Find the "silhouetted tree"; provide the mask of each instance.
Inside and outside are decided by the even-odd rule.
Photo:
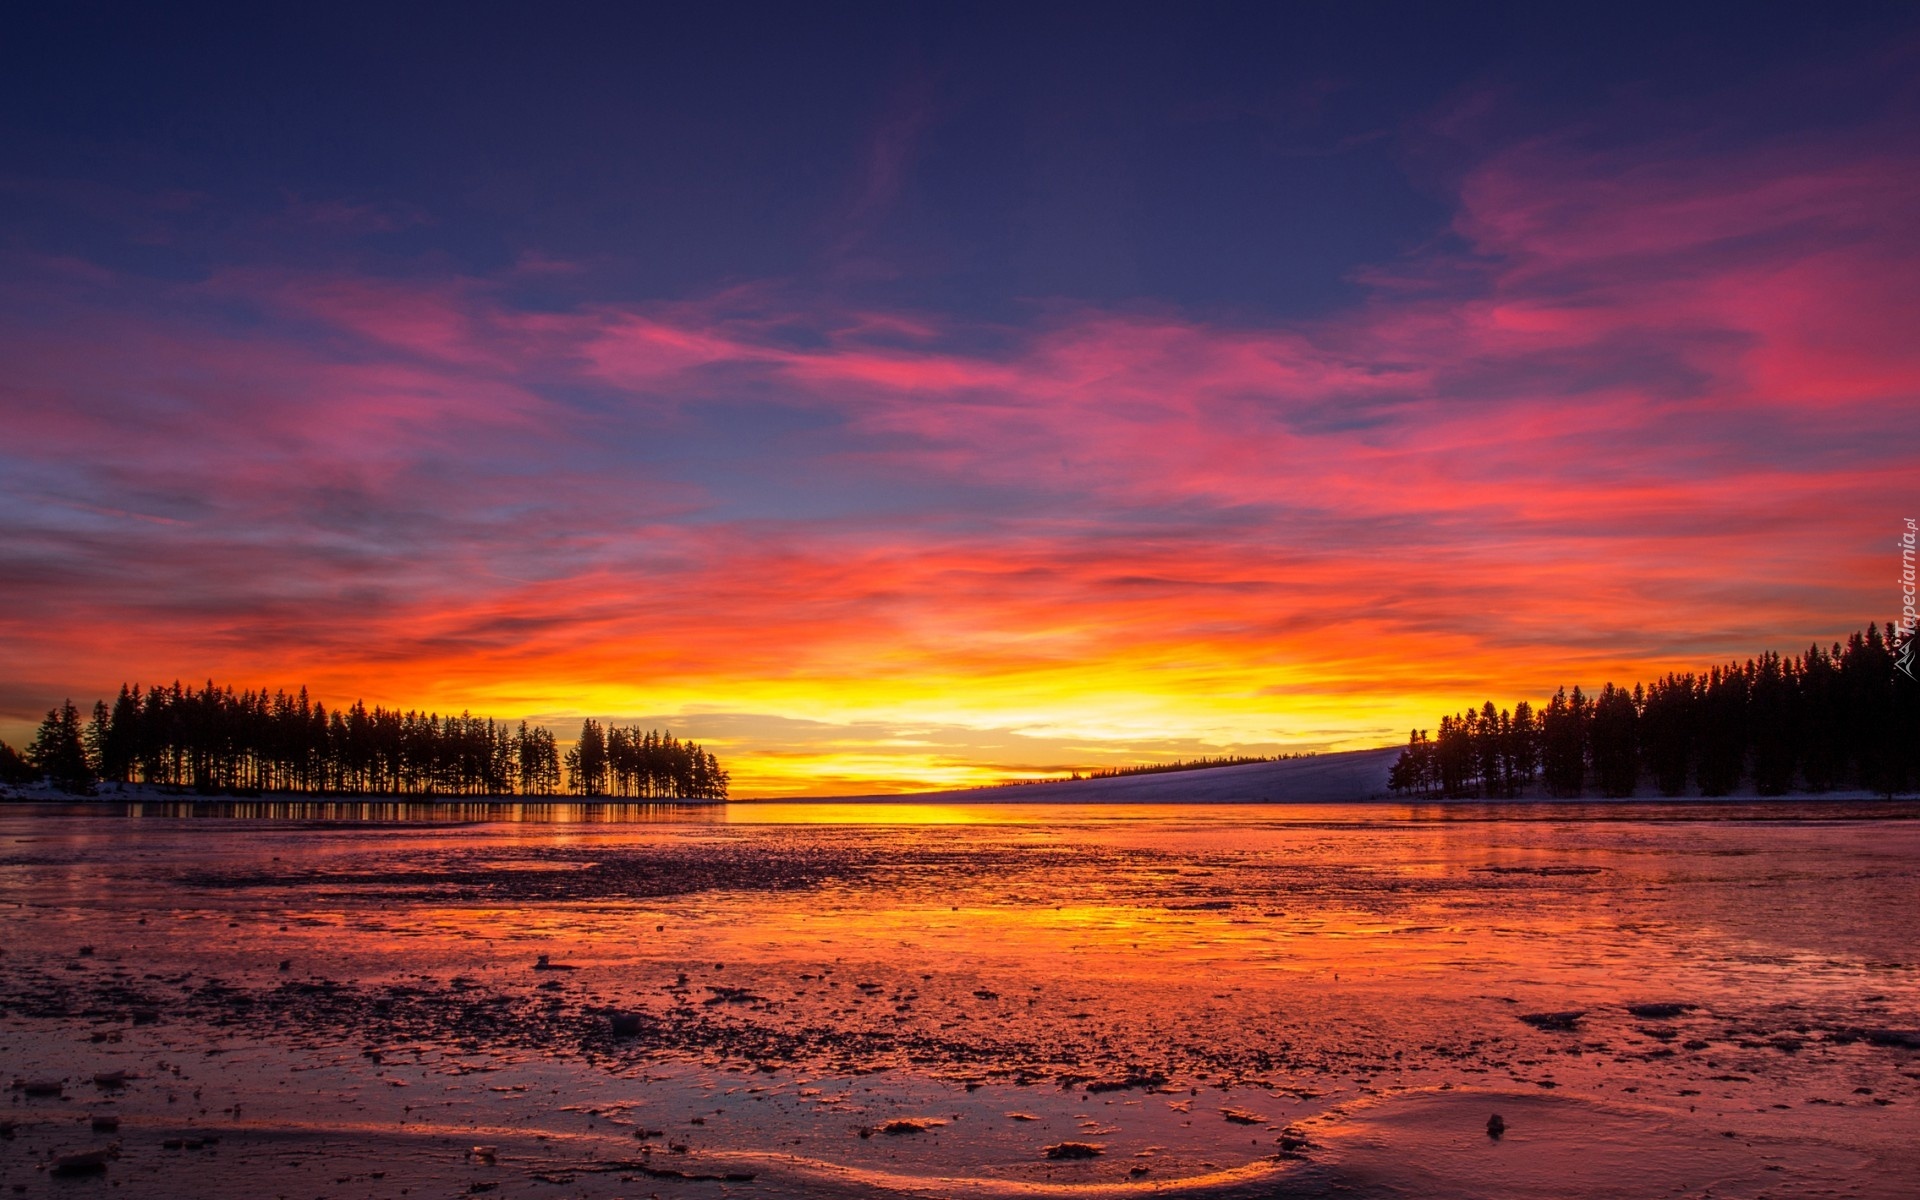
[[[1808,790],[1818,793],[1830,790],[1845,771],[1838,676],[1834,662],[1841,649],[1836,644],[1830,654],[1815,643],[1802,658],[1797,675],[1798,709],[1802,735],[1800,765]]]
[[[1512,774],[1508,795],[1516,795],[1531,783],[1538,769],[1539,749],[1539,730],[1531,705],[1523,700],[1515,705],[1509,739],[1509,758]]]
[[[1748,737],[1751,747],[1752,775],[1756,791],[1762,795],[1781,795],[1793,790],[1799,764],[1803,729],[1796,663],[1769,652],[1749,664]]]
[[[1641,719],[1643,757],[1659,790],[1666,796],[1679,796],[1686,792],[1693,762],[1694,728],[1698,707],[1696,679],[1691,673],[1683,676],[1670,673],[1665,679],[1656,681],[1646,694]]]
[[[1629,693],[1608,682],[1592,706],[1588,736],[1590,757],[1596,782],[1604,796],[1619,798],[1632,795],[1639,774],[1638,741],[1639,707]]]
[[[521,791],[528,794],[553,794],[559,791],[561,782],[560,761],[555,740],[551,732],[541,727],[529,727],[524,721],[520,724],[517,736],[517,756]]]
[[[1895,675],[1893,651],[1877,624],[1870,624],[1865,634],[1853,634],[1840,665],[1858,779],[1865,789],[1889,795],[1904,786],[1906,772],[1903,768],[1908,750],[1897,743],[1896,738],[1905,733],[1911,742],[1912,727],[1902,728],[1897,716],[1900,707],[1896,698],[1897,684],[1906,677]]]
[[[1476,757],[1473,747],[1470,719],[1457,716],[1444,716],[1440,721],[1437,733],[1436,752],[1441,791],[1447,796],[1457,798],[1473,795],[1477,784]]]
[[[0,740],[0,784],[21,785],[30,783],[39,778],[39,773],[15,748]]]
[[[1396,791],[1497,796],[1522,792],[1537,774],[1554,796],[1579,796],[1590,771],[1604,795],[1631,796],[1645,771],[1665,796],[1685,795],[1691,780],[1705,797],[1731,794],[1748,778],[1761,795],[1780,795],[1801,786],[1816,793],[1847,785],[1890,795],[1920,783],[1920,683],[1895,666],[1907,634],[1874,624],[1825,650],[1816,644],[1798,659],[1768,652],[1746,662],[1714,667],[1703,676],[1676,673],[1631,690],[1608,683],[1594,702],[1562,688],[1538,716],[1523,702],[1510,719],[1491,704],[1443,720],[1438,744],[1415,731],[1389,779]]]
[[[1502,731],[1503,716],[1510,727],[1510,715],[1499,713],[1491,701],[1486,701],[1478,712],[1467,714],[1474,751],[1474,762],[1481,794],[1490,797],[1505,796],[1507,785],[1506,747]]]
[[[583,721],[579,739],[566,755],[571,791],[583,796],[600,796],[606,791],[608,764],[607,744],[604,729],[596,720],[588,719]]]
[[[1697,724],[1698,748],[1697,778],[1702,796],[1724,796],[1737,788],[1744,772],[1748,730],[1749,676],[1737,665],[1730,664],[1709,671],[1701,697]]]
[[[50,774],[41,757],[83,788],[95,770],[106,780],[217,792],[285,791],[302,793],[472,796],[557,794],[562,786],[562,760],[552,732],[522,722],[517,731],[490,718],[354,705],[329,711],[301,689],[295,694],[218,686],[210,681],[203,688],[123,686],[113,704],[96,703],[90,720],[55,709],[33,746],[33,769]],[[606,795],[611,779],[619,795],[665,799],[725,799],[729,780],[716,758],[692,743],[637,729],[616,730],[614,738],[596,721],[584,738],[590,769],[569,781],[579,795]],[[577,745],[566,757],[570,770],[579,762]],[[609,743],[622,747],[619,763],[612,762]]]
[[[1438,774],[1434,762],[1434,748],[1425,731],[1416,729],[1410,732],[1408,745],[1389,771],[1389,787],[1394,791],[1419,793],[1430,796],[1436,789]]]
[[[1563,687],[1550,701],[1541,720],[1542,772],[1547,790],[1556,797],[1568,798],[1580,796],[1584,785],[1589,704],[1577,686],[1570,701]]]
[[[48,711],[29,748],[28,757],[34,768],[58,789],[74,792],[90,791],[94,780],[94,773],[87,754],[80,714],[70,699],[60,707]]]

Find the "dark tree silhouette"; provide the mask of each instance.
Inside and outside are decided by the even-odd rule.
[[[211,793],[271,791],[329,795],[486,796],[559,794],[562,786],[561,756],[552,732],[521,722],[517,730],[490,718],[366,707],[362,702],[331,711],[302,689],[293,694],[207,685],[195,691],[176,683],[168,687],[123,686],[112,704],[98,702],[86,722],[71,703],[50,712],[28,753],[31,774],[63,787],[83,791],[96,777],[123,784],[139,783]],[[714,756],[691,743],[637,730],[619,731],[625,742],[653,749],[614,794],[662,799],[725,799],[730,778]],[[587,744],[592,769],[568,781],[576,795],[608,795],[611,766],[605,732],[598,722],[587,722],[598,744]],[[577,745],[566,754],[570,768],[581,751]]]
[[[607,743],[603,727],[596,721],[588,719],[583,722],[579,739],[568,752],[566,759],[571,790],[577,794],[592,797],[605,794],[608,769]]]
[[[1770,652],[1759,657],[1751,680],[1748,702],[1748,723],[1751,752],[1751,772],[1756,791],[1762,795],[1781,795],[1793,789],[1799,767],[1803,729],[1802,703],[1796,688],[1797,664]]]
[[[1390,770],[1389,787],[1396,792],[1413,792],[1423,795],[1432,795],[1437,789],[1437,772],[1434,747],[1425,730],[1411,730],[1408,746]]]
[[[1517,795],[1534,777],[1538,761],[1539,733],[1531,705],[1523,700],[1515,705],[1512,722],[1508,754],[1511,772],[1507,785],[1507,796]]]
[[[576,792],[593,785],[622,798],[699,798],[725,796],[729,775],[720,768],[717,758],[694,743],[679,741],[670,733],[614,726],[603,731],[591,720],[568,763]]]
[[[54,785],[70,791],[83,791],[91,788],[95,777],[87,752],[80,715],[72,701],[68,699],[61,707],[48,711],[29,748],[28,756],[33,766]]]
[[[1640,732],[1644,758],[1661,793],[1668,796],[1680,796],[1686,792],[1694,755],[1694,730],[1699,708],[1698,686],[1694,676],[1670,674],[1665,679],[1657,681],[1646,692],[1641,715]]]
[[[1644,701],[1608,682],[1593,705],[1589,733],[1589,752],[1596,781],[1603,795],[1611,798],[1633,795],[1639,772],[1637,741],[1639,713]]]
[[[1548,792],[1557,797],[1578,797],[1584,785],[1586,745],[1591,707],[1577,685],[1570,701],[1563,687],[1552,698],[1542,716],[1541,729],[1543,777]]]
[[[1746,719],[1750,691],[1748,675],[1735,665],[1709,670],[1702,697],[1698,724],[1699,751],[1696,777],[1703,796],[1724,796],[1738,787],[1742,774],[1749,731]]]
[[[1505,795],[1508,776],[1507,761],[1507,741],[1511,726],[1510,714],[1496,711],[1492,702],[1488,701],[1483,706],[1470,728],[1470,738],[1474,752],[1474,764],[1485,787],[1490,794]]]
[[[561,789],[560,759],[555,738],[549,730],[541,727],[530,727],[522,720],[517,733],[515,758],[519,773],[519,789],[524,794],[554,794]]]
[[[1831,790],[1845,773],[1846,750],[1840,723],[1840,679],[1834,662],[1841,649],[1836,645],[1830,653],[1816,644],[1802,658],[1797,680],[1801,742],[1801,770],[1809,790],[1817,793]]]
[[[1470,782],[1475,779],[1476,756],[1473,751],[1473,716],[1469,715],[1441,717],[1436,744],[1436,755],[1441,790],[1448,796],[1467,796]]]
[[[1595,700],[1561,688],[1538,715],[1523,701],[1510,718],[1490,703],[1441,720],[1437,741],[1416,729],[1390,776],[1390,787],[1399,792],[1456,797],[1517,795],[1537,780],[1551,796],[1579,797],[1591,779],[1606,796],[1630,796],[1645,779],[1666,796],[1684,795],[1692,785],[1704,796],[1726,796],[1748,780],[1761,795],[1780,795],[1799,788],[1818,793],[1846,785],[1889,795],[1920,783],[1920,684],[1895,667],[1908,635],[1874,625],[1829,649],[1814,645],[1798,658],[1768,652],[1748,661],[1712,667],[1704,675],[1676,674],[1630,689],[1607,683]]]
[[[1108,768],[1098,768],[1074,772],[1074,778],[1105,779],[1150,774],[1169,773],[1282,761],[1312,756],[1312,751],[1265,756],[1243,755],[1226,755]],[[1046,780],[1020,781],[1023,782],[1046,782]]]
[[[39,777],[39,772],[16,750],[4,741],[0,741],[0,784],[19,785],[30,783]]]

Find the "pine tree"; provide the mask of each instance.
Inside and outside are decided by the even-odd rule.
[[[30,783],[40,776],[34,768],[17,750],[0,740],[0,784],[19,786]]]
[[[1483,796],[1494,797],[1505,795],[1505,747],[1501,732],[1501,715],[1491,700],[1485,702],[1474,720],[1472,733],[1480,791]]]
[[[1428,743],[1417,730],[1395,766],[1393,785],[1399,792],[1438,788],[1450,795],[1516,793],[1539,774],[1550,795],[1579,796],[1589,769],[1606,795],[1630,795],[1643,768],[1665,796],[1684,795],[1692,778],[1706,797],[1730,794],[1750,775],[1761,795],[1778,795],[1802,787],[1817,793],[1849,785],[1891,796],[1920,783],[1920,683],[1896,668],[1896,660],[1909,634],[1874,624],[1827,649],[1815,644],[1797,659],[1772,653],[1714,668],[1702,675],[1671,673],[1647,686],[1606,686],[1598,700],[1590,703],[1576,686],[1570,699],[1563,687],[1538,715],[1522,701],[1509,721],[1489,705],[1443,720],[1440,744]]]
[[[1870,624],[1864,636],[1856,634],[1849,644],[1841,664],[1841,674],[1845,682],[1849,732],[1852,738],[1857,780],[1863,789],[1890,795],[1905,785],[1903,765],[1908,750],[1895,743],[1901,730],[1896,715],[1896,677],[1893,652],[1877,623]]]
[[[56,787],[68,792],[83,793],[90,791],[95,777],[87,756],[81,716],[70,699],[62,707],[48,711],[30,747],[28,756],[35,769]]]
[[[109,713],[104,701],[96,700],[83,735],[83,745],[90,772],[96,778],[105,778],[104,763],[112,748]]]
[[[1656,681],[1646,694],[1642,714],[1642,739],[1643,755],[1661,794],[1671,797],[1686,793],[1693,760],[1694,730],[1697,714],[1698,701],[1695,677],[1690,674],[1682,676],[1670,673],[1665,679]]]
[[[1474,773],[1474,755],[1467,717],[1448,716],[1441,719],[1436,738],[1436,761],[1441,791],[1450,798],[1460,798],[1469,795]]]
[[[1603,795],[1616,798],[1632,796],[1638,777],[1638,730],[1639,712],[1631,694],[1609,682],[1593,705],[1589,737],[1591,757],[1597,783]]]
[[[1818,794],[1832,789],[1844,771],[1840,712],[1839,679],[1834,663],[1835,654],[1830,654],[1814,643],[1802,657],[1797,675],[1800,720],[1802,724],[1801,770],[1808,790]]]
[[[1700,699],[1699,742],[1697,774],[1702,796],[1725,796],[1737,788],[1744,774],[1747,738],[1749,675],[1737,665],[1730,664],[1723,668],[1714,668],[1709,673]]]
[[[591,718],[583,721],[580,738],[568,755],[573,792],[590,797],[603,795],[606,789],[607,760],[607,743],[603,727]]]
[[[1432,748],[1425,731],[1416,729],[1410,732],[1408,744],[1390,770],[1388,783],[1391,790],[1398,792],[1417,792],[1423,795],[1431,793],[1434,774],[1432,763]]]
[[[1799,763],[1804,729],[1793,663],[1769,652],[1752,665],[1748,720],[1755,788],[1760,795],[1782,795],[1793,789]]]
[[[1516,795],[1531,784],[1538,768],[1539,750],[1539,732],[1533,709],[1529,702],[1522,700],[1515,705],[1508,753],[1514,780],[1510,794]]]

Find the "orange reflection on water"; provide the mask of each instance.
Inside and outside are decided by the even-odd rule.
[[[973,1170],[991,1154],[1032,1167],[1035,1132],[983,1127],[1012,1107],[1050,1109],[1070,1136],[1087,1120],[1122,1156],[1154,1144],[1188,1156],[1190,1175],[1269,1154],[1277,1128],[1327,1101],[1442,1084],[1693,1097],[1742,1076],[1741,1104],[1867,1088],[1904,1102],[1914,1086],[1861,1038],[1795,1056],[1728,1030],[1845,1030],[1873,1022],[1905,1029],[1920,1021],[1920,975],[1900,965],[1917,911],[1920,822],[1890,819],[1797,821],[1697,821],[1687,805],[1579,810],[1488,806],[1440,813],[1398,805],[1097,808],[1030,805],[759,804],[695,810],[699,819],[614,823],[597,807],[573,823],[545,823],[525,811],[460,826],[405,824],[378,806],[342,805],[342,821],[274,820],[272,806],[233,806],[230,820],[109,819],[89,809],[0,828],[31,847],[0,866],[5,898],[20,904],[3,970],[44,962],[64,990],[90,975],[67,967],[82,938],[126,978],[197,980],[272,997],[251,1009],[259,1037],[307,985],[467,1015],[380,1034],[446,1053],[563,1059],[587,1043],[633,1103],[647,1103],[662,1063],[684,1073],[710,1114],[734,1091],[806,1100],[778,1147],[809,1138],[824,1162],[870,1153],[851,1133],[850,1097],[884,1112],[886,1089],[935,1088],[947,1114],[983,1087],[979,1124],[886,1150],[940,1171]],[[364,1047],[369,1009],[345,1007],[338,1027],[281,1031]],[[608,1012],[645,1015],[651,1040],[605,1045]],[[1653,1029],[1625,1006],[1651,999],[1694,1006]],[[1225,1087],[1261,1117],[1258,1128],[1226,1123]],[[1165,1082],[1093,1094],[1081,1083],[1130,1078]],[[1578,1011],[1577,1028],[1541,1028],[1526,1017]],[[547,1013],[560,1015],[551,1043],[526,1049]],[[492,1010],[514,1019],[476,1028],[471,1014]],[[211,1037],[233,1037],[224,1007]]]

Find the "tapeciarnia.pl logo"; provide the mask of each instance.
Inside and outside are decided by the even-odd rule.
[[[1916,624],[1920,622],[1920,614],[1916,614],[1916,519],[1907,517],[1900,543],[1902,564],[1901,583],[1903,601],[1902,614],[1899,626],[1902,634],[1895,665],[1911,679],[1919,680],[1920,663],[1916,662],[1917,649],[1920,645],[1920,636],[1916,636]]]

